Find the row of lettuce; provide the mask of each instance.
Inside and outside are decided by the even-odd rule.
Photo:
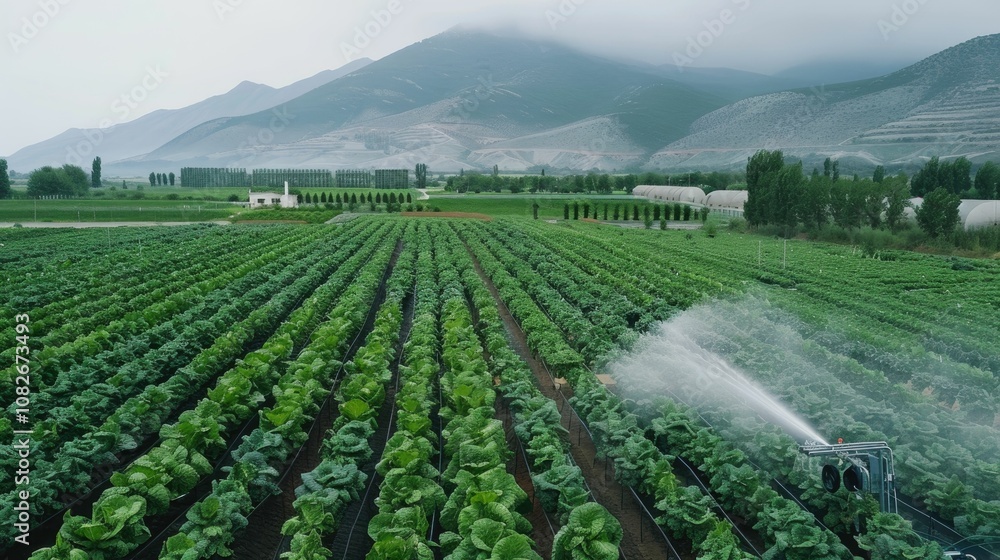
[[[663,514],[657,521],[670,530],[669,523],[683,530],[669,531],[672,538],[687,540],[700,557],[731,558],[746,558],[730,526],[707,507],[700,516],[711,529],[712,539],[700,538],[685,532],[689,524],[684,518],[675,519],[669,514],[685,507],[673,504],[700,494],[699,490],[682,488],[673,478],[668,456],[656,449],[652,442],[645,438],[634,415],[627,415],[630,422],[618,422],[615,417],[598,415],[606,408],[599,408],[595,414],[589,415],[586,406],[592,400],[615,401],[615,397],[584,366],[585,358],[568,345],[571,335],[565,335],[545,313],[568,303],[561,296],[545,289],[539,276],[529,273],[526,265],[514,258],[502,262],[491,250],[502,248],[478,228],[470,227],[462,232],[467,243],[514,317],[526,332],[529,347],[552,368],[553,374],[567,379],[574,393],[573,404],[592,430],[599,453],[615,461],[615,477],[622,484],[656,497],[656,507]],[[610,424],[616,428],[613,435],[594,428]],[[536,284],[526,284],[521,280],[522,276],[528,281],[537,280]],[[670,477],[657,477],[655,473],[670,473]],[[646,486],[640,487],[639,481],[645,481]]]

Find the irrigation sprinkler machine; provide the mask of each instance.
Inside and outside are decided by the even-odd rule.
[[[895,487],[894,461],[892,451],[886,442],[844,443],[842,438],[835,444],[820,443],[809,441],[799,447],[800,451],[810,457],[827,457],[837,459],[824,465],[821,471],[822,484],[826,490],[832,493],[838,491],[842,484],[847,491],[873,494],[883,513],[899,513]],[[944,558],[962,560],[976,560],[975,556],[960,551],[947,551]]]
[[[892,451],[886,442],[843,443],[843,439],[839,439],[837,444],[819,443],[808,441],[799,448],[801,452],[811,457],[826,457],[837,458],[837,465],[831,462],[823,466],[821,473],[823,487],[830,492],[835,492],[843,485],[848,491],[861,493],[866,492],[873,495],[883,513],[899,513],[895,488],[894,464]],[[840,471],[846,465],[846,470]]]

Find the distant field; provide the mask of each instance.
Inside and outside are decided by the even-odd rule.
[[[175,186],[161,186],[151,187],[148,183],[142,184],[128,180],[126,184],[129,188],[123,191],[119,187],[114,191],[109,187],[91,191],[91,197],[100,200],[126,200],[137,193],[142,193],[143,200],[165,200],[169,195],[174,195],[180,200],[192,200],[227,201],[231,195],[236,195],[242,202],[247,200],[248,188],[240,187],[199,188]],[[413,200],[417,199],[421,195],[414,189],[389,190],[383,191],[372,189],[299,188],[292,191],[299,190],[302,194],[309,193],[318,195],[325,192],[331,195],[337,193],[349,195],[353,193],[360,194],[383,192],[410,193]],[[27,188],[25,180],[17,180],[12,185],[15,192],[24,194]],[[266,192],[279,190],[255,187],[254,192]],[[144,188],[140,191],[136,189],[140,184]],[[93,196],[100,193],[104,193],[99,196]]]
[[[139,200],[106,197],[75,200],[20,200],[0,201],[0,222],[62,222],[71,221],[94,222],[130,221],[208,221],[226,219],[240,212],[248,212],[244,206],[223,201],[230,195],[244,189],[196,189],[177,187],[146,188],[143,192],[144,198]],[[564,205],[569,204],[571,209],[574,203],[579,204],[579,218],[585,218],[584,205],[590,203],[590,215],[604,219],[604,207],[608,206],[607,219],[614,220],[614,209],[617,204],[622,210],[627,206],[630,212],[636,204],[640,207],[640,221],[644,218],[643,208],[651,205],[643,200],[621,195],[563,195],[501,194],[435,195],[427,200],[420,200],[420,192],[411,191],[385,191],[411,194],[414,210],[449,212],[468,212],[499,216],[513,216],[532,217],[532,204],[539,204],[539,219],[561,219],[564,215]],[[365,194],[376,191],[353,189],[331,190],[314,189],[305,192],[335,194]],[[307,205],[302,206],[302,211],[323,211],[329,213],[328,220],[335,212],[320,205]],[[183,195],[201,196],[203,200],[165,199],[170,194]],[[358,204],[358,211],[367,212],[368,204]],[[127,193],[132,194],[137,192],[130,189]],[[205,197],[218,199],[205,201]],[[627,219],[633,220],[631,213]]]
[[[204,221],[225,219],[232,215],[235,209],[232,204],[213,202],[172,201],[166,200],[115,200],[87,199],[83,200],[16,200],[0,201],[0,222],[55,222],[72,221],[95,222],[132,221]]]
[[[641,211],[649,203],[630,197],[562,195],[508,195],[473,195],[450,197],[436,197],[420,202],[443,212],[475,212],[498,216],[532,216],[532,207],[536,202],[539,206],[538,214],[540,219],[553,218],[563,219],[565,204],[570,204],[571,210],[574,202],[579,203],[580,218],[584,213],[584,202],[591,204],[591,211],[597,211],[602,219],[605,205],[609,206],[609,219],[612,219],[615,205],[620,205],[623,209],[627,204],[630,209],[638,203]],[[640,220],[644,215],[640,214]]]

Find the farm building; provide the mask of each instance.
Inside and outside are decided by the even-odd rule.
[[[282,208],[298,208],[298,197],[289,193],[289,187],[287,182],[285,182],[285,190],[283,195],[278,193],[260,192],[255,193],[250,189],[249,196],[250,208],[259,208],[278,205]]]

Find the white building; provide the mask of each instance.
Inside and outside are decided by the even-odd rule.
[[[283,208],[298,208],[298,200],[297,195],[289,194],[289,186],[287,181],[284,185],[284,194],[261,192],[254,193],[251,188],[249,192],[250,209],[277,205]]]

